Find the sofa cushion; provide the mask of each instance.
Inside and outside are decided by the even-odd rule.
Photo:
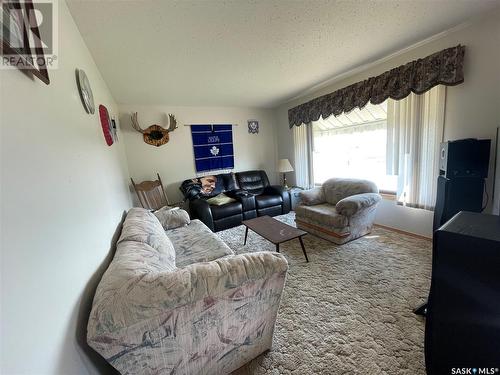
[[[280,205],[284,202],[281,196],[277,195],[260,195],[255,197],[257,208],[265,208]]]
[[[326,202],[325,199],[324,192],[322,187],[315,187],[315,188],[308,190],[301,191],[299,194],[300,198],[300,202],[301,204],[310,206],[313,205],[322,204]]]
[[[122,241],[117,247],[118,256],[115,255],[116,259],[116,266],[124,272],[128,268],[132,269],[134,275],[155,272],[174,271],[176,268],[175,263],[170,262],[166,257],[166,254],[158,251],[146,243],[134,241]]]
[[[304,217],[309,221],[318,223],[318,224],[330,227],[339,228],[347,227],[349,225],[348,218],[344,216],[337,213],[335,206],[326,203],[313,206],[300,205],[296,207],[296,215],[297,219]]]
[[[232,173],[227,173],[218,175],[218,178],[222,179],[222,180],[224,184],[224,191],[232,191],[238,189],[239,189],[239,185],[237,181],[236,182],[236,177],[234,173],[230,172]]]
[[[243,220],[243,214],[242,213],[235,215],[226,217],[216,220],[214,220],[214,232],[218,232],[227,229],[240,225]]]
[[[326,202],[330,204],[335,205],[342,199],[352,195],[366,193],[378,193],[378,189],[375,183],[367,180],[344,178],[332,178],[325,181],[322,185]]]
[[[146,209],[140,208],[132,208],[129,211],[122,227],[122,231],[119,239],[118,244],[125,241],[133,241],[147,244],[162,254],[162,259],[172,265],[175,265],[175,250],[173,244],[167,236],[161,224],[155,215]]]
[[[161,225],[157,219],[154,215],[150,210],[138,207],[132,207],[128,212],[124,224],[129,220],[137,220],[145,222],[148,222],[149,226],[154,230],[158,229],[161,233]]]
[[[125,241],[134,241],[146,243],[155,248],[154,244],[161,242],[165,234],[163,227],[156,217],[151,213],[147,212],[140,218],[130,214],[130,212],[137,209],[133,208],[129,212],[123,224],[121,234],[118,243]]]
[[[134,241],[123,241],[117,244],[117,248],[112,261],[100,281],[93,300],[94,318],[98,320],[94,324],[94,329],[98,331],[112,331],[120,327],[122,323],[126,318],[122,312],[127,308],[122,305],[123,295],[127,295],[134,287],[138,280],[141,280],[149,275],[155,275],[175,272],[176,268],[175,265],[164,261],[162,254],[145,243]]]
[[[242,213],[242,207],[241,203],[237,202],[232,202],[234,203],[230,203],[219,206],[210,206],[210,207],[212,214],[213,219],[215,220],[226,217],[231,216]]]
[[[257,209],[258,216],[274,216],[281,215],[282,213],[282,207],[280,206],[274,206],[270,207]]]
[[[175,249],[176,255],[176,267],[184,267],[190,264],[200,262],[205,262],[217,259],[221,257],[234,254],[232,250],[215,234],[204,224],[200,220],[194,219],[189,225],[171,230],[167,230],[167,235],[171,240]]]
[[[239,184],[240,189],[243,189],[254,194],[262,194],[265,187],[269,185],[269,181],[265,172],[261,170],[256,170],[250,171],[236,173],[236,178]]]
[[[185,210],[174,207],[165,206],[154,212],[154,214],[158,219],[165,230],[172,229],[189,224],[190,222],[189,214]]]

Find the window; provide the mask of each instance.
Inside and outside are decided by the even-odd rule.
[[[333,177],[362,178],[374,181],[382,192],[396,193],[397,187],[397,175],[387,175],[386,145],[387,141],[387,101],[379,105],[367,104],[362,110],[356,109],[348,113],[344,113],[338,116],[331,116],[325,120],[321,119],[313,124],[313,167],[315,184],[321,184],[327,179]]]

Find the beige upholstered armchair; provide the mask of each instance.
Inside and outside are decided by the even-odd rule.
[[[381,198],[376,185],[371,181],[355,179],[331,178],[321,186],[301,193],[301,203],[295,208],[297,227],[308,232],[338,244],[342,244],[370,233],[373,225],[377,205]]]

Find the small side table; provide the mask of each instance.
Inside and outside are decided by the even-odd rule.
[[[288,191],[290,195],[291,205],[291,210],[293,210],[294,211],[296,207],[300,202],[300,191],[301,193],[304,189],[300,187],[291,187]]]

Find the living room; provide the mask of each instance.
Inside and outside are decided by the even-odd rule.
[[[491,140],[482,211],[484,215],[500,214],[500,182],[495,170],[500,119],[500,1],[379,2],[241,1],[142,2],[138,1],[34,1],[34,5],[51,4],[52,28],[39,27],[43,39],[51,32],[57,64],[46,69],[13,67],[3,58],[0,73],[1,181],[1,374],[91,374],[116,372],[105,358],[87,344],[87,328],[97,287],[113,259],[127,211],[141,205],[132,183],[161,178],[169,203],[189,209],[190,203],[179,189],[184,181],[207,175],[196,168],[192,125],[231,124],[234,166],[211,174],[263,170],[272,186],[283,186],[283,172],[290,187],[317,188],[329,178],[344,177],[374,179],[367,168],[365,177],[339,175],[340,166],[326,152],[325,165],[331,159],[331,171],[313,163],[322,156],[297,141],[302,138],[319,145],[319,134],[338,139],[338,129],[316,118],[308,133],[302,105],[444,50],[463,51],[463,78],[431,88],[447,88],[438,107],[442,134],[432,144],[470,138]],[[254,252],[270,253],[273,260],[286,260],[287,273],[275,322],[272,348],[246,362],[236,373],[426,374],[425,319],[411,311],[428,298],[432,272],[434,208],[405,200],[397,181],[376,180],[380,194],[371,231],[340,245],[304,228],[303,249],[296,238],[282,244],[278,255],[273,244],[251,229],[246,242],[244,225],[234,225],[213,234],[238,256]],[[160,125],[164,144],[157,147],[145,142],[147,136],[136,129],[132,114],[137,112],[137,125],[143,130],[154,124]],[[376,128],[344,132],[346,144],[381,130]],[[77,81],[82,70],[92,94],[93,112]],[[297,210],[271,217],[295,229]],[[349,122],[366,107],[329,117]],[[286,158],[294,171],[280,172],[278,164]],[[387,145],[374,142],[373,152],[385,152]],[[423,199],[435,203],[437,186]],[[439,172],[431,172],[428,183],[436,184]],[[117,133],[111,137],[103,123],[103,118]],[[473,366],[489,368],[491,364],[481,361]],[[292,109],[301,123],[291,122]],[[208,365],[198,373],[214,373]],[[382,107],[389,117],[394,107]],[[468,367],[457,358],[456,368]],[[497,319],[490,330],[498,333]],[[164,132],[175,121],[176,129]],[[101,106],[106,108],[107,116],[101,116]],[[346,158],[347,166],[358,159]],[[177,373],[196,373],[185,368]]]

